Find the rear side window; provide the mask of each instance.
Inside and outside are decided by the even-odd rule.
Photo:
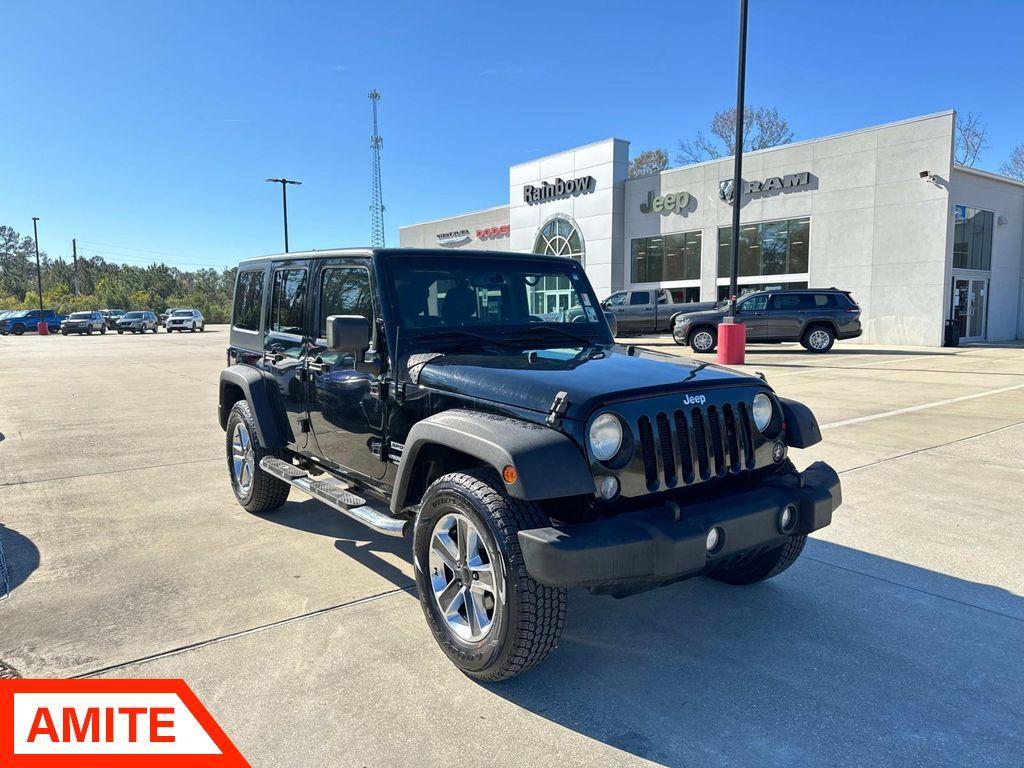
[[[274,272],[274,278],[269,330],[276,333],[302,335],[304,323],[306,269],[281,269]]]
[[[265,273],[261,271],[247,271],[239,273],[235,294],[233,326],[237,328],[256,332],[259,328],[259,318],[262,301],[263,279]]]
[[[629,304],[632,306],[639,305],[647,305],[651,303],[650,293],[647,291],[641,291],[637,292],[633,292],[630,296]]]
[[[373,313],[368,270],[361,267],[326,268],[322,273],[318,333],[320,338],[326,338],[326,318],[332,315],[361,315],[373,324]]]
[[[771,302],[772,309],[784,311],[807,308],[807,304],[803,301],[801,294],[777,294],[772,297]]]

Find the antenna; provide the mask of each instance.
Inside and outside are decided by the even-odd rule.
[[[371,247],[383,247],[385,243],[383,214],[385,209],[383,205],[381,179],[380,152],[382,141],[378,131],[377,108],[377,103],[382,96],[375,88],[368,94],[372,107],[372,133],[370,138],[371,156]]]

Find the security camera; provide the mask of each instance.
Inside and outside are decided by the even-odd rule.
[[[920,178],[925,179],[930,179],[931,175],[929,171],[927,170],[922,170],[919,174]]]

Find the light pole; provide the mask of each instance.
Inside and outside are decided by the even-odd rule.
[[[41,271],[37,221],[40,217],[32,217],[33,223],[35,253],[36,257],[37,277],[37,288],[40,314],[36,332],[40,335],[48,335],[48,327],[43,317],[43,308],[41,278]]]
[[[283,217],[284,227],[284,247],[285,253],[289,253],[288,230],[287,207],[287,198],[286,189],[288,184],[297,185],[301,185],[301,181],[291,180],[284,178],[271,178],[266,180],[268,182],[281,184],[282,188]]]
[[[736,321],[736,301],[738,290],[739,233],[742,198],[742,171],[745,81],[745,69],[747,26],[748,0],[740,0],[739,15],[738,66],[734,157],[732,229],[730,256],[731,267],[729,291],[729,312],[719,327],[718,362],[729,364],[743,364],[745,357],[745,325]]]

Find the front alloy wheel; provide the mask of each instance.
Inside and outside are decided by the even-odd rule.
[[[488,634],[500,609],[495,588],[494,562],[496,556],[489,549],[473,521],[460,512],[452,512],[439,519],[433,530],[429,557],[430,579],[435,603],[453,634],[465,641],[478,642]]]
[[[494,682],[511,678],[543,660],[556,646],[564,626],[566,590],[537,583],[527,572],[518,540],[518,531],[550,525],[550,520],[536,504],[509,496],[500,476],[493,469],[475,468],[442,476],[431,484],[421,500],[415,523],[413,543],[415,573],[421,606],[428,624],[442,650],[459,669],[474,680]]]

